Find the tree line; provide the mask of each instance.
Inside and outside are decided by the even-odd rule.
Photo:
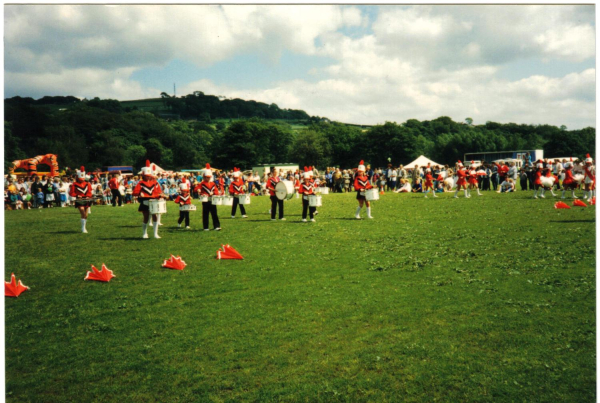
[[[290,124],[261,117],[254,117],[212,125],[200,120],[164,120],[151,113],[136,110],[124,111],[115,100],[93,100],[85,102],[72,102],[68,108],[51,107],[48,98],[41,104],[12,99],[5,100],[5,172],[12,161],[49,153],[57,154],[60,167],[77,167],[84,164],[89,169],[115,165],[131,165],[140,168],[147,158],[166,169],[190,169],[202,167],[207,161],[218,168],[239,167],[247,170],[258,164],[291,162],[323,168],[327,166],[354,167],[362,159],[374,166],[386,166],[389,160],[394,165],[409,163],[421,154],[441,163],[452,164],[468,152],[531,149],[544,149],[546,156],[576,156],[581,158],[587,153],[595,155],[595,129],[591,127],[575,130],[548,125],[504,124],[493,122],[475,126],[470,118],[463,122],[455,122],[447,116],[428,121],[408,120],[402,123],[388,122],[365,129],[315,118],[305,118],[300,128],[293,128]]]

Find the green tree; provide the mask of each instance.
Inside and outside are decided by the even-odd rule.
[[[319,168],[330,166],[331,158],[331,147],[326,137],[320,132],[312,130],[305,130],[298,135],[292,145],[291,158],[301,166],[315,166]]]

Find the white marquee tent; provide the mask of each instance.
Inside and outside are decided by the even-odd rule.
[[[442,166],[444,165],[433,161],[422,155],[416,159],[409,164],[405,165],[404,166],[405,169],[414,169],[414,168],[417,164],[420,168],[425,167],[429,164],[433,167],[436,165]]]

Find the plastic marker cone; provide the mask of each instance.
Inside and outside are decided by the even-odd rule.
[[[583,207],[587,207],[587,206],[583,201],[576,199],[575,201],[574,199],[573,205],[576,206]]]
[[[244,258],[233,248],[229,245],[222,245],[222,249],[217,250],[217,259],[236,259],[240,260]]]
[[[17,297],[22,293],[27,290],[29,290],[29,287],[24,285],[20,280],[19,280],[17,285],[17,282],[14,274],[11,274],[11,281],[9,282],[5,282],[5,296],[12,297]]]
[[[555,209],[569,209],[572,208],[565,203],[560,201],[554,204],[554,206]]]
[[[384,195],[385,194],[384,191],[380,191],[380,195]]]
[[[589,201],[589,205],[595,205],[595,197],[592,197]]]
[[[100,272],[92,264],[92,271],[88,271],[86,276],[84,280],[92,280],[104,282],[108,282],[114,277],[116,277],[111,270],[107,269],[108,268],[103,264]]]
[[[180,256],[174,257],[176,256],[172,255],[171,256],[168,260],[164,260],[162,267],[177,270],[182,270],[186,267],[186,263],[182,260]]]

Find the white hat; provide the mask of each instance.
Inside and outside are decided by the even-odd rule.
[[[457,164],[459,167],[463,167],[463,165],[461,161],[459,160]]]
[[[310,179],[311,177],[311,172],[307,171],[308,172],[304,172],[303,177],[306,179]]]
[[[585,155],[587,156],[586,157],[585,162],[588,163],[593,163],[593,159],[591,158],[589,153]]]
[[[179,186],[180,188],[180,190],[189,190],[189,184],[186,182],[181,182]]]
[[[432,169],[428,168],[426,170],[427,173],[431,172],[431,170]]]
[[[235,167],[234,168],[233,173],[233,177],[237,177],[236,178],[240,176],[240,169]]]
[[[213,175],[211,168],[209,163],[207,163],[203,175],[205,177],[212,177]]]
[[[540,159],[536,165],[537,168],[543,168],[543,161],[541,160]]]
[[[365,172],[366,170],[364,163],[364,160],[361,160],[357,169],[359,171]]]
[[[141,173],[143,174],[141,175],[146,175],[151,176],[152,174],[152,170],[150,166],[150,161],[148,160],[146,160],[146,166],[142,168]]]
[[[84,166],[82,166],[81,165],[80,170],[76,170],[77,176],[77,178],[84,179],[86,178],[86,174]]]

